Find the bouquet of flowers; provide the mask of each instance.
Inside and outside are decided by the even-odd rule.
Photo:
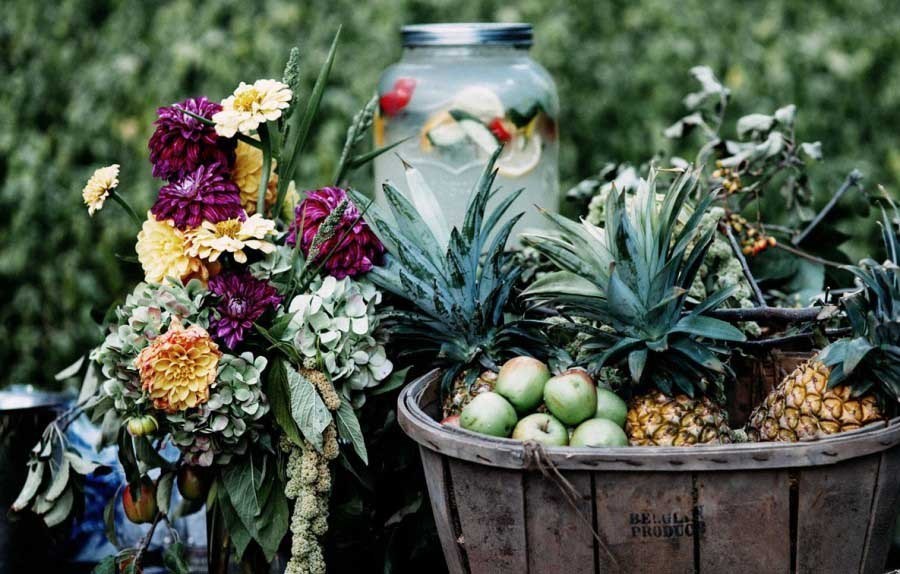
[[[385,332],[379,328],[382,293],[366,279],[366,273],[381,262],[385,249],[363,220],[365,205],[354,204],[340,185],[347,173],[387,149],[356,155],[355,150],[373,120],[374,99],[353,119],[333,186],[298,194],[293,178],[334,58],[337,37],[305,103],[300,98],[298,49],[292,50],[282,81],[264,79],[241,85],[219,103],[201,96],[159,108],[148,151],[153,173],[163,184],[144,218],[119,193],[118,164],[96,170],[82,193],[92,217],[112,198],[139,224],[136,250],[145,278],[113,313],[104,342],[73,370],[86,370],[78,404],[48,427],[30,459],[28,479],[13,508],[30,508],[52,526],[64,521],[78,508],[85,475],[105,470],[69,446],[64,430],[84,412],[102,426],[104,444],[117,444],[128,483],[107,509],[109,523],[119,502],[130,520],[153,525],[139,547],[126,549],[100,563],[97,572],[140,572],[143,555],[154,529],[175,517],[207,507],[212,535],[225,532],[237,555],[261,555],[270,561],[289,531],[292,539],[288,573],[325,572],[319,539],[328,529],[327,513],[333,463],[345,445],[366,462],[366,446],[357,415],[372,388],[400,385],[406,372],[395,372],[385,353]],[[166,549],[165,564],[174,572],[187,571],[177,543]],[[180,453],[176,461],[162,455],[162,449],[173,444]],[[177,508],[170,507],[174,485],[185,501]]]

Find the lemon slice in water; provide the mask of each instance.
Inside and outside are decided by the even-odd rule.
[[[530,137],[514,136],[512,140],[507,143],[497,162],[499,174],[505,177],[514,178],[520,177],[532,171],[539,163],[542,151],[542,142],[540,136],[534,132]]]

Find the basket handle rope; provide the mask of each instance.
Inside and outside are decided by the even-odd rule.
[[[572,484],[562,475],[557,467],[548,456],[542,444],[529,439],[524,445],[525,469],[530,470],[537,469],[547,479],[557,486],[565,499],[579,518],[590,530],[594,538],[617,568],[618,563],[592,522],[578,506],[578,500],[582,497]]]

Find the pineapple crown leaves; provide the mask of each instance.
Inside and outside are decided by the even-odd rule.
[[[446,246],[442,245],[430,224],[410,200],[388,182],[383,187],[392,218],[377,205],[372,205],[365,219],[388,250],[384,266],[375,268],[366,276],[382,289],[410,303],[409,309],[386,311],[383,323],[395,337],[415,342],[405,354],[426,357],[445,369],[444,381],[447,385],[463,370],[478,363],[485,368],[496,368],[503,355],[513,352],[521,330],[507,316],[507,302],[522,268],[514,264],[514,256],[505,249],[513,228],[523,214],[502,219],[523,190],[505,195],[488,214],[487,206],[498,190],[493,188],[497,171],[493,168],[497,157],[496,152],[488,162],[470,196],[462,226],[451,228]],[[355,202],[364,199],[358,192],[350,191]]]
[[[881,225],[887,257],[885,262],[880,264],[871,259],[865,259],[857,266],[846,267],[860,282],[862,289],[843,298],[842,305],[852,328],[853,337],[840,339],[828,346],[820,355],[822,362],[831,369],[829,387],[850,383],[856,396],[868,393],[872,388],[900,402],[900,269],[897,262],[900,257],[900,242],[895,231],[895,226],[883,207]],[[891,202],[894,219],[900,218],[900,210]]]
[[[594,373],[604,366],[625,363],[635,386],[654,385],[667,394],[677,389],[691,396],[698,390],[705,392],[708,382],[720,380],[729,370],[720,357],[724,352],[715,341],[742,341],[745,337],[737,328],[707,315],[731,296],[736,286],[718,291],[690,309],[686,308],[688,291],[714,238],[715,228],[700,234],[700,219],[714,198],[713,194],[705,197],[682,224],[679,218],[690,194],[697,188],[699,171],[682,170],[662,197],[656,193],[657,170],[653,170],[646,181],[642,181],[633,202],[626,205],[625,193],[611,193],[607,201],[605,227],[601,228],[584,221],[579,224],[549,212],[544,213],[558,231],[557,235],[525,235],[525,241],[553,261],[561,269],[535,282],[523,293],[530,300],[551,302],[567,315],[588,320],[594,324],[568,323],[567,328],[586,334],[579,358]]]

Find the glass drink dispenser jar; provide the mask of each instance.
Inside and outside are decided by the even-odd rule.
[[[494,202],[504,193],[525,190],[506,216],[526,212],[515,231],[547,227],[535,205],[557,212],[559,205],[558,160],[558,98],[554,82],[546,70],[529,57],[528,50],[532,43],[532,27],[527,24],[437,24],[404,26],[402,32],[404,50],[401,60],[384,71],[379,82],[380,109],[374,125],[375,144],[380,147],[405,139],[397,148],[375,159],[375,199],[383,204],[382,182],[388,181],[406,194],[407,190],[402,159],[420,171],[434,192],[448,225],[461,226],[469,194],[492,153],[499,146],[504,147],[496,165],[499,171],[495,186],[501,188]]]

